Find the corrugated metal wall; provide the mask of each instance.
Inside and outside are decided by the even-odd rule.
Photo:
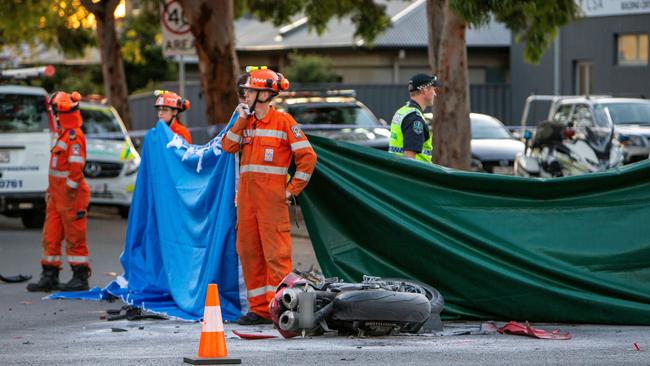
[[[357,98],[366,105],[379,118],[390,121],[394,112],[408,100],[407,86],[403,85],[387,84],[336,84],[322,84],[308,85],[292,84],[292,90],[321,89],[352,89],[356,91]],[[496,117],[507,125],[515,125],[519,122],[512,120],[510,103],[511,88],[509,84],[470,85],[470,103],[472,112],[483,113]],[[142,94],[130,96],[130,108],[132,116],[134,130],[144,130],[152,127],[158,119],[153,107],[154,99],[153,94]],[[211,124],[206,122],[205,105],[201,95],[200,83],[194,81],[186,83],[186,95],[192,103],[189,111],[185,112],[182,120],[190,127],[206,127]],[[193,131],[193,138],[199,142],[207,141],[208,135]],[[169,82],[165,84],[165,88],[172,90],[178,90],[178,83]],[[437,97],[444,98],[444,93]],[[223,124],[228,121],[218,121]]]

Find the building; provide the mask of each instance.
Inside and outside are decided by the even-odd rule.
[[[290,24],[277,28],[269,23],[263,23],[251,17],[245,17],[235,22],[236,48],[241,65],[266,65],[281,70],[288,64],[290,53],[315,54],[329,58],[332,62],[334,70],[340,77],[341,82],[346,83],[405,84],[412,75],[419,72],[430,72],[427,53],[428,45],[428,29],[425,0],[385,2],[387,15],[391,18],[392,26],[379,36],[371,47],[353,36],[355,28],[349,19],[331,19],[324,33],[319,35],[308,29],[307,17],[298,17]],[[509,66],[510,32],[501,24],[493,22],[480,29],[468,29],[466,36],[467,42],[470,84],[505,83],[509,81]]]
[[[538,65],[526,64],[523,59],[523,45],[513,42],[510,54],[510,70],[512,89],[512,116],[521,116],[526,97],[533,94],[569,95],[582,94],[606,94],[625,97],[650,97],[650,66],[648,62],[648,51],[650,28],[650,0],[581,0],[583,17],[560,29],[558,37],[546,52]],[[537,119],[542,119],[546,117],[540,113]]]

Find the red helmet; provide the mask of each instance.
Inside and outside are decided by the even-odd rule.
[[[183,98],[174,92],[162,90],[156,90],[153,94],[157,97],[155,103],[155,107],[161,107],[161,106],[173,108],[178,110],[182,112],[190,108],[190,104],[189,100]]]
[[[52,94],[50,100],[50,105],[52,106],[52,110],[57,114],[66,113],[70,113],[78,110],[79,104],[80,99],[81,101],[81,96],[79,92],[75,91],[70,94],[65,92],[60,91]]]
[[[267,90],[276,93],[283,91],[288,90],[289,86],[289,80],[284,77],[281,73],[277,73],[263,66],[258,68],[254,67],[247,67],[248,74],[248,78],[245,84],[241,85],[242,88],[257,90]]]
[[[63,129],[72,129],[81,127],[82,123],[82,118],[79,109],[79,102],[82,96],[76,91],[72,93],[60,92],[53,93],[50,99],[50,104],[54,113],[57,115],[59,124]]]

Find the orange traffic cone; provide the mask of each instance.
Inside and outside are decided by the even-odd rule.
[[[184,362],[191,364],[209,365],[216,364],[241,364],[241,359],[232,359],[226,358],[228,354],[226,345],[217,284],[209,284],[207,290],[203,320],[198,353],[198,357],[184,357]]]

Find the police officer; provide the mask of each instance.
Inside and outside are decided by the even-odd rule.
[[[436,75],[430,76],[423,74],[416,74],[409,80],[409,89],[410,99],[406,105],[397,110],[392,119],[390,128],[391,134],[389,145],[389,152],[401,156],[429,163],[432,161],[431,155],[432,151],[432,136],[423,113],[426,107],[431,106],[437,94],[436,88],[441,86]]]

